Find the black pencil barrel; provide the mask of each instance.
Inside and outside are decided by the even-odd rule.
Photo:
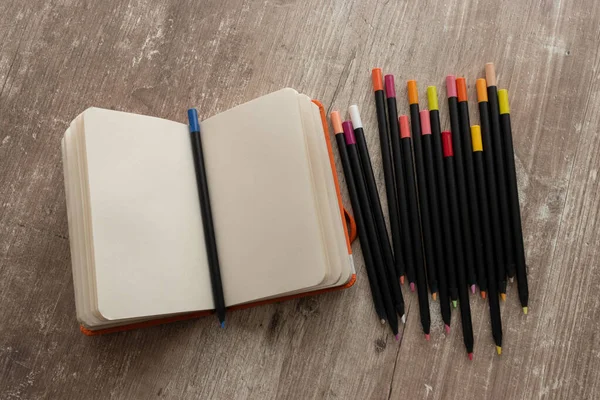
[[[372,168],[369,154],[365,138],[363,128],[355,128],[354,131],[357,147],[368,194],[370,207],[375,221],[375,225],[384,260],[388,271],[394,272],[388,275],[389,284],[395,305],[399,315],[404,315],[404,301],[402,296],[391,250],[384,218]]]
[[[441,131],[440,118],[438,110],[431,110],[430,115],[432,134],[432,151],[438,190],[438,201],[442,224],[443,240],[445,256],[444,264],[446,267],[446,275],[449,294],[451,299],[455,302],[458,298],[458,292],[456,278],[456,272],[455,259],[451,226],[450,210],[447,201],[448,197],[444,171]]]
[[[457,271],[458,290],[461,318],[461,322],[463,333],[463,340],[468,353],[473,353],[474,341],[468,290],[464,266],[463,247],[460,229],[458,200],[454,166],[455,160],[451,157],[444,157],[445,164],[446,180],[447,184],[451,214],[453,217],[453,233],[456,240],[454,241],[456,249],[455,253],[457,265],[456,271]]]
[[[458,206],[460,211],[460,223],[465,259],[466,275],[467,283],[470,287],[476,283],[476,278],[474,262],[474,251],[472,247],[472,239],[473,237],[468,206],[469,202],[467,193],[466,182],[463,165],[462,143],[459,125],[459,121],[458,102],[457,97],[449,97],[448,100],[453,145],[456,180],[456,188],[459,202]]]
[[[402,237],[400,239],[403,244],[403,252],[405,259],[405,264],[408,281],[412,283],[415,282],[415,271],[413,251],[409,231],[408,213],[406,201],[406,187],[401,155],[396,98],[394,97],[387,97],[388,113],[388,117],[392,150],[392,157],[395,180],[395,185],[398,203],[400,222],[400,226],[402,230]]]
[[[459,109],[459,123],[462,139],[463,170],[466,178],[469,212],[471,226],[472,238],[471,245],[473,249],[475,269],[478,285],[481,291],[488,291],[487,279],[484,266],[483,245],[481,242],[481,230],[475,178],[473,162],[468,105],[468,101],[459,101],[458,105]]]
[[[380,319],[387,320],[387,315],[383,303],[380,286],[377,276],[370,244],[368,238],[367,230],[361,209],[357,190],[349,158],[343,133],[337,133],[335,136],[351,203],[360,241],[373,300],[374,307],[377,314]]]
[[[379,240],[371,207],[367,188],[365,184],[364,176],[359,155],[357,151],[356,145],[347,145],[347,149],[359,199],[360,209],[364,211],[363,215],[367,232],[368,238],[374,259],[374,263],[376,267],[377,275],[384,306],[388,320],[394,334],[397,334],[398,328],[398,323],[396,301],[390,284],[389,267],[393,267],[393,265],[387,265],[382,256]]]
[[[401,139],[404,164],[406,175],[407,198],[410,211],[409,215],[411,232],[411,236],[415,259],[416,263],[415,267],[419,308],[422,327],[425,334],[429,334],[430,330],[430,320],[429,301],[427,291],[427,284],[425,272],[425,263],[422,250],[422,242],[420,230],[420,223],[418,213],[418,204],[411,143],[411,137]]]
[[[474,149],[473,156],[473,163],[476,177],[479,203],[480,219],[482,227],[482,236],[484,249],[486,272],[488,280],[488,299],[490,314],[492,333],[496,346],[502,347],[502,327],[496,277],[495,265],[497,261],[495,257],[490,218],[490,209],[486,189],[485,172],[482,149]],[[481,135],[474,126],[475,131],[474,135]]]
[[[436,268],[433,250],[433,240],[429,210],[429,201],[425,173],[421,140],[421,130],[418,104],[410,104],[411,127],[414,152],[414,158],[418,195],[420,222],[421,220],[421,230],[423,238],[423,249],[425,253],[425,262],[427,273],[427,280],[431,293],[437,293],[439,289],[436,273]]]
[[[377,90],[375,93],[375,100],[379,134],[382,162],[387,200],[390,227],[396,271],[398,276],[403,276],[406,272],[406,267],[404,251],[402,247],[400,222],[398,214],[398,201],[396,193],[396,187],[392,161],[392,155],[389,143],[384,94],[383,90]]]
[[[450,300],[447,283],[443,249],[441,218],[439,214],[439,208],[436,178],[433,163],[433,159],[431,138],[432,134],[422,135],[423,155],[425,162],[425,170],[428,189],[431,226],[433,231],[435,264],[437,268],[436,271],[438,280],[439,298],[442,318],[445,324],[449,326],[451,317]],[[424,111],[428,115],[428,111]]]
[[[489,208],[491,219],[491,229],[494,249],[497,291],[503,293],[502,289],[505,288],[505,249],[503,246],[502,225],[500,213],[499,197],[498,193],[495,168],[493,147],[493,142],[491,138],[488,101],[480,101],[479,105],[482,141],[484,151],[482,156],[485,166],[486,181],[487,193],[489,201]]]
[[[495,166],[500,212],[503,241],[503,245],[505,254],[505,272],[510,277],[514,277],[515,271],[514,242],[512,238],[511,224],[507,188],[506,175],[502,137],[499,118],[499,107],[496,86],[488,86],[487,90],[488,98],[488,103],[490,119],[491,137],[493,144],[493,158]],[[502,284],[501,293],[506,293],[506,278],[504,278]]]
[[[216,240],[214,229],[208,184],[206,174],[200,130],[197,120],[197,114],[195,109],[192,109],[187,112],[190,120],[190,135],[196,175],[196,181],[198,189],[205,243],[211,280],[214,304],[218,319],[222,326],[224,326],[225,316],[225,305]]]
[[[509,202],[509,206],[511,217],[515,254],[517,283],[518,287],[519,296],[522,307],[527,307],[529,294],[528,290],[527,273],[525,255],[519,199],[515,164],[514,159],[514,151],[512,137],[512,132],[510,114],[501,114],[500,119],[501,127],[503,135],[503,140],[506,164],[507,180]]]

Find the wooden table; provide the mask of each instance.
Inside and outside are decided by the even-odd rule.
[[[138,398],[295,399],[468,399],[600,399],[600,235],[598,171],[600,167],[600,2],[594,1],[376,1],[322,1],[316,0],[115,2],[66,0],[62,1],[3,0],[0,4],[0,313],[0,399]],[[443,98],[445,76],[451,73],[467,77],[471,99],[475,99],[474,83],[488,60],[496,62],[500,87],[509,88],[531,295],[528,317],[522,314],[514,283],[502,308],[505,340],[503,356],[497,357],[490,333],[487,303],[472,295],[471,303],[476,341],[475,360],[469,362],[463,349],[459,315],[454,312],[452,334],[445,336],[437,302],[432,304],[432,340],[426,343],[420,330],[416,296],[405,290],[408,318],[400,344],[375,319],[359,244],[354,244],[359,281],[351,290],[231,313],[225,332],[210,318],[89,339],[79,332],[75,316],[60,147],[60,140],[71,119],[91,105],[185,121],[185,109],[196,105],[203,118],[288,85],[321,100],[329,110],[359,104],[382,195],[384,190],[369,70],[377,65],[397,77],[400,113],[407,113],[405,80],[418,79],[422,109],[426,105],[425,86],[435,84]],[[442,124],[449,128],[447,107],[441,98]],[[471,121],[478,122],[476,103],[471,102]]]

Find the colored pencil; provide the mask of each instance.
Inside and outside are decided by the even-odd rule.
[[[406,186],[404,172],[402,162],[399,130],[394,79],[393,75],[385,75],[385,85],[388,110],[388,117],[392,149],[392,156],[394,176],[399,209],[400,225],[402,233],[403,252],[405,257],[405,263],[407,275],[410,285],[412,291],[414,291],[415,275],[414,256],[413,254],[412,241],[410,237],[409,220],[406,199]]]
[[[398,211],[398,200],[396,194],[396,183],[394,177],[394,172],[392,162],[392,155],[389,142],[387,121],[386,117],[385,94],[383,88],[383,81],[381,69],[377,68],[372,70],[372,77],[377,117],[382,161],[388,208],[389,221],[393,247],[396,271],[403,284],[405,272],[408,276],[406,264],[408,262],[406,253],[403,248]]]
[[[495,265],[497,261],[494,254],[495,250],[493,245],[492,230],[490,219],[490,209],[487,196],[483,156],[484,154],[480,127],[476,125],[471,127],[471,134],[473,153],[473,162],[477,183],[480,205],[479,209],[482,228],[482,236],[484,247],[486,269],[486,273],[488,278],[488,299],[492,332],[492,335],[495,342],[498,355],[502,353],[502,327],[500,309],[497,287]]]
[[[528,290],[527,273],[520,209],[518,191],[516,171],[514,159],[514,150],[513,145],[509,103],[507,90],[501,89],[498,94],[500,117],[500,122],[503,139],[507,177],[510,214],[512,225],[516,266],[516,272],[519,296],[524,313],[527,314],[528,308],[528,300],[529,294]]]
[[[468,208],[469,203],[464,172],[461,139],[459,124],[458,102],[455,76],[450,75],[446,77],[446,86],[450,119],[454,159],[455,161],[456,187],[458,198],[458,205],[460,220],[460,231],[462,235],[462,239],[465,263],[457,265],[457,269],[463,266],[466,268],[466,279],[472,293],[475,293],[475,285],[476,281],[474,261],[474,252],[472,247],[473,237],[471,228],[470,215]]]
[[[465,78],[456,78],[459,115],[459,127],[462,138],[463,170],[466,179],[470,222],[471,224],[472,240],[471,244],[474,251],[474,260],[477,282],[483,298],[487,289],[487,279],[484,266],[483,245],[481,241],[481,230],[478,206],[475,176],[473,166],[469,111],[468,106],[467,86]]]
[[[202,142],[198,117],[197,110],[192,108],[188,110],[188,119],[192,150],[198,189],[205,243],[210,273],[212,291],[215,309],[221,327],[225,328],[225,303],[219,264],[218,254],[210,201],[210,197],[204,161]]]
[[[425,254],[425,263],[427,271],[427,281],[434,300],[439,288],[436,273],[437,268],[435,262],[433,248],[436,244],[433,241],[433,236],[431,230],[431,226],[429,206],[429,200],[426,181],[426,175],[421,140],[421,132],[417,85],[415,80],[409,80],[407,85],[408,87],[408,96],[410,111],[415,168],[418,194],[419,208],[419,213],[421,221],[421,229],[423,237],[423,247]]]
[[[351,121],[345,121],[343,124],[344,135],[346,140],[346,147],[356,185],[360,209],[363,213],[366,229],[376,268],[379,286],[382,294],[382,298],[390,326],[395,335],[397,335],[398,323],[397,315],[398,309],[397,302],[393,292],[391,282],[396,282],[397,287],[397,280],[390,277],[390,272],[393,272],[393,265],[387,264],[382,256],[378,235],[367,188],[365,184],[365,176],[358,151],[357,144],[353,127]],[[401,313],[402,319],[404,321],[404,312]]]
[[[445,255],[444,264],[446,267],[446,278],[448,286],[449,295],[453,303],[454,308],[457,308],[458,292],[456,278],[456,270],[451,224],[450,212],[447,201],[447,191],[444,173],[442,142],[439,109],[437,91],[434,85],[427,88],[428,103],[430,111],[430,119],[432,134],[432,150],[436,176],[436,181],[438,190],[439,206],[443,236],[443,247]]]
[[[467,350],[470,359],[472,360],[473,356],[474,341],[468,291],[464,266],[463,247],[459,214],[459,200],[457,192],[457,188],[455,170],[454,150],[457,146],[453,146],[453,137],[452,133],[445,130],[442,134],[444,162],[450,207],[452,219],[452,226],[454,238],[457,269],[458,292],[461,316],[461,322],[463,333],[463,340]]]
[[[508,203],[509,202],[507,190],[506,173],[504,162],[504,155],[501,131],[500,129],[499,112],[495,69],[493,63],[487,63],[485,66],[488,100],[488,105],[490,112],[490,119],[491,135],[493,143],[493,153],[497,182],[503,238],[505,257],[505,266],[506,274],[512,278],[515,274],[515,265],[514,248],[512,236],[510,214]],[[501,295],[504,300],[506,289],[506,279],[503,279],[503,283],[501,283]]]
[[[375,263],[368,238],[367,229],[361,208],[358,194],[346,146],[341,118],[339,112],[333,111],[330,116],[333,127],[344,174],[352,207],[355,220],[357,225],[358,235],[361,246],[367,274],[369,282],[375,310],[380,319],[381,324],[386,322],[387,316],[382,298],[382,292],[378,281]],[[388,304],[392,305],[391,298],[387,290]],[[395,313],[392,306],[392,312]]]
[[[403,115],[399,117],[400,132],[404,166],[406,173],[406,177],[407,197],[409,210],[411,235],[415,258],[416,263],[415,267],[419,308],[421,322],[426,339],[429,340],[430,326],[430,316],[425,267],[425,261],[423,257],[422,246],[422,241],[418,209],[417,190],[416,186],[411,142],[412,142],[408,119],[407,115]]]
[[[442,248],[443,244],[441,219],[439,209],[437,185],[433,162],[432,133],[428,109],[420,111],[420,118],[422,137],[422,153],[425,166],[426,177],[429,200],[430,219],[434,242],[434,253],[436,269],[439,286],[439,293],[441,314],[445,325],[446,332],[449,333],[451,316],[450,301],[446,277],[446,272],[444,263],[445,259]]]
[[[379,243],[382,249],[383,257],[386,267],[388,282],[398,315],[404,316],[404,301],[399,284],[399,280],[394,266],[394,262],[390,246],[385,223],[373,172],[369,154],[364,134],[363,127],[358,108],[355,104],[349,107],[349,113],[352,120],[352,124],[357,123],[353,126],[356,143],[362,167],[363,174],[365,181],[370,203],[370,207],[374,217]]]
[[[487,192],[489,201],[489,207],[491,218],[491,226],[496,264],[495,264],[497,291],[502,293],[503,286],[502,282],[505,281],[505,267],[501,217],[494,159],[493,154],[494,145],[491,137],[489,113],[487,87],[485,79],[477,79],[476,84],[478,103],[480,116],[482,143],[484,150],[482,154],[485,166]]]

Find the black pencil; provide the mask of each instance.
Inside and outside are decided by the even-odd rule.
[[[493,63],[487,63],[485,66],[488,102],[490,121],[491,135],[493,143],[493,157],[495,165],[502,228],[505,257],[505,270],[508,277],[514,277],[515,273],[515,260],[510,217],[510,213],[508,203],[508,198],[503,146],[500,125],[495,69]],[[501,284],[501,295],[504,301],[506,290],[506,277]]]
[[[196,109],[188,109],[188,116],[190,136],[198,189],[205,243],[208,260],[214,302],[216,313],[222,328],[225,328],[225,303],[220,271],[218,255],[211,208],[209,192],[205,169],[199,121]]]
[[[444,162],[450,207],[452,219],[452,228],[454,237],[457,272],[458,290],[461,318],[461,322],[463,333],[463,340],[467,350],[470,359],[472,360],[473,354],[474,342],[469,297],[466,279],[463,247],[459,214],[458,198],[454,167],[454,147],[452,141],[453,135],[448,131],[444,131],[442,134]]]
[[[446,278],[448,285],[448,289],[454,308],[457,308],[458,292],[456,278],[456,269],[451,224],[451,219],[447,199],[448,198],[444,172],[441,130],[438,100],[436,86],[429,86],[427,89],[428,101],[432,134],[432,150],[438,190],[439,206],[441,217],[445,258],[444,263],[446,267]]]
[[[399,316],[404,314],[404,303],[400,289],[399,281],[394,264],[394,259],[388,236],[378,191],[369,153],[361,120],[357,105],[351,105],[348,110],[353,124],[356,122],[356,126],[353,126],[356,143],[360,157],[360,161],[367,188],[369,199],[369,203],[377,231],[377,235],[386,266],[393,269],[396,276],[395,284],[389,283]]]
[[[473,162],[477,183],[480,205],[479,209],[482,228],[482,237],[484,245],[486,272],[488,279],[488,288],[489,294],[488,298],[492,333],[498,355],[501,355],[502,349],[502,327],[500,309],[497,287],[495,266],[496,262],[492,237],[492,230],[490,220],[490,209],[487,196],[484,166],[483,158],[484,154],[480,127],[476,125],[471,127],[471,133],[473,153]]]
[[[415,271],[413,249],[410,234],[408,211],[406,199],[406,187],[404,171],[402,163],[401,148],[398,121],[395,86],[393,75],[386,75],[385,79],[386,99],[387,97],[389,129],[391,139],[393,167],[398,204],[401,230],[403,234],[401,238],[405,260],[406,271],[411,290],[414,291],[415,283]]]
[[[372,82],[373,84],[378,126],[383,170],[388,207],[388,212],[396,270],[402,284],[403,283],[405,274],[409,276],[408,269],[406,264],[408,263],[407,255],[401,241],[401,224],[398,213],[398,201],[396,193],[396,185],[392,161],[392,156],[388,134],[388,127],[386,117],[385,95],[384,93],[381,69],[375,68],[372,72]]]
[[[429,210],[429,202],[425,169],[422,152],[421,133],[419,110],[417,85],[415,80],[408,80],[408,96],[410,111],[413,147],[415,167],[419,206],[419,213],[421,221],[421,230],[423,237],[423,247],[425,254],[425,262],[427,273],[427,281],[433,297],[435,297],[439,289],[436,273],[436,263],[434,257],[433,247],[435,246],[431,230],[431,226]]]
[[[404,316],[404,302],[390,247],[386,228],[377,188],[373,172],[359,112],[356,105],[349,106],[349,112],[353,125],[355,121],[358,126],[353,126],[353,131],[365,181],[369,200],[370,208],[375,222],[379,243],[381,247],[389,282],[388,282],[398,315]]]
[[[441,314],[445,325],[446,332],[449,333],[450,329],[451,310],[444,261],[441,218],[440,216],[438,198],[436,177],[433,164],[432,135],[429,113],[426,109],[420,112],[420,117],[422,137],[422,147],[426,176],[429,199],[429,204],[431,227],[433,235],[434,251],[435,263],[437,267],[436,271],[439,285],[440,303]]]
[[[407,115],[401,115],[399,119],[401,142],[404,166],[406,173],[407,201],[408,201],[411,235],[412,243],[416,262],[415,267],[419,307],[421,323],[427,340],[429,340],[430,328],[430,316],[425,267],[425,262],[422,249],[422,241],[418,209],[417,191],[415,179],[414,166],[412,151],[411,136],[408,119]]]
[[[350,163],[349,157],[347,152],[341,118],[338,111],[333,111],[330,116],[332,123],[347,187],[357,227],[359,239],[361,246],[374,306],[376,312],[379,317],[382,324],[387,320],[387,315],[383,303],[380,286],[378,281],[372,253],[368,239],[367,230],[362,212],[360,207],[360,203]]]
[[[495,167],[494,159],[493,142],[491,137],[487,89],[486,83],[485,79],[477,79],[476,84],[481,127],[482,145],[485,150],[482,154],[485,166],[487,192],[489,201],[489,208],[491,219],[491,226],[494,249],[497,292],[502,292],[506,275],[505,270],[505,251],[503,246],[502,225],[500,213],[500,209]]]
[[[471,224],[472,240],[471,244],[473,249],[475,269],[476,272],[477,282],[483,298],[487,289],[487,279],[484,264],[483,245],[481,241],[481,231],[475,175],[473,167],[473,160],[471,140],[469,112],[466,79],[461,77],[456,79],[459,115],[459,128],[461,133],[462,139],[463,170],[466,178],[469,212],[469,219]]]
[[[383,303],[389,323],[394,335],[398,335],[397,302],[390,284],[390,272],[393,272],[393,265],[386,265],[382,256],[368,193],[361,164],[360,157],[358,153],[352,125],[350,121],[345,121],[343,124],[344,135],[346,140],[346,147],[356,186],[360,209],[363,213],[368,239],[373,256]],[[398,284],[396,279],[391,279],[391,282]],[[402,320],[404,323],[405,318],[404,313],[402,313]]]
[[[471,292],[475,293],[475,287],[476,279],[474,261],[474,252],[471,245],[472,241],[472,234],[470,218],[468,207],[468,198],[466,184],[466,179],[464,173],[460,130],[459,125],[458,103],[455,76],[451,75],[446,77],[446,86],[452,138],[453,144],[453,151],[455,163],[456,187],[458,198],[458,208],[460,220],[460,231],[462,235],[462,239],[465,263],[463,266],[466,270],[466,277],[467,283],[471,288]],[[457,269],[461,267],[461,264],[457,264]]]
[[[501,89],[498,94],[501,127],[503,138],[507,177],[509,201],[510,213],[511,218],[515,253],[517,283],[518,287],[519,297],[524,313],[527,314],[528,310],[528,300],[529,294],[528,290],[527,273],[520,209],[518,191],[516,171],[514,159],[514,150],[513,145],[509,103],[507,90]]]

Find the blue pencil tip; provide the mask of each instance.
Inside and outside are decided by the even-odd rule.
[[[190,132],[200,132],[198,117],[197,110],[193,108],[189,109],[188,110],[188,120]]]
[[[222,321],[220,324],[221,328],[223,328],[224,330],[225,326],[225,321]]]

